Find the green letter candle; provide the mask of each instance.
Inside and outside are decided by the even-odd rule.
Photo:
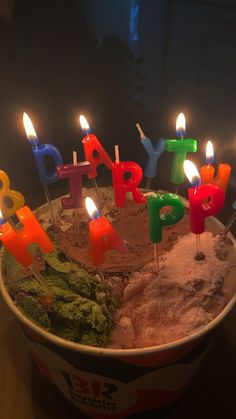
[[[197,140],[193,139],[184,139],[185,127],[185,118],[183,114],[180,114],[177,119],[176,124],[176,135],[181,139],[167,139],[165,144],[166,146],[166,151],[173,152],[175,153],[174,156],[173,166],[172,167],[171,182],[175,184],[180,184],[184,182],[184,175],[183,164],[185,159],[188,152],[197,152]]]
[[[159,193],[155,195],[148,196],[148,210],[149,218],[150,240],[154,243],[161,242],[162,238],[162,227],[174,224],[181,220],[184,214],[184,208],[183,204],[178,195],[170,193]],[[168,206],[172,207],[170,211],[166,213],[160,213],[161,209]]]

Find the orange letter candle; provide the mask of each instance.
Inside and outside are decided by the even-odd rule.
[[[0,226],[0,239],[4,245],[8,250],[17,260],[22,266],[26,267],[30,266],[33,262],[33,257],[28,249],[31,244],[38,244],[41,249],[46,253],[53,251],[53,245],[46,233],[42,228],[36,218],[32,212],[29,207],[25,206],[16,211],[17,216],[23,227],[16,230],[12,228],[12,227],[8,221]]]
[[[231,170],[231,166],[228,164],[219,164],[218,169],[217,175],[214,177],[215,171],[215,169],[213,165],[214,161],[214,152],[213,145],[211,141],[207,141],[206,152],[206,165],[202,166],[200,170],[201,180],[203,184],[211,183],[216,185],[225,192],[227,188],[230,176]]]
[[[127,248],[119,235],[109,221],[105,217],[100,214],[91,198],[87,197],[85,201],[87,210],[91,219],[89,223],[89,235],[90,243],[91,261],[94,266],[100,266],[104,261],[104,254],[108,251],[112,249],[116,249],[119,253],[127,253]]]

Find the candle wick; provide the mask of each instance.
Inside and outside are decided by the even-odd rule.
[[[136,123],[136,126],[139,132],[140,136],[140,138],[141,140],[146,138],[146,137],[139,123]]]
[[[119,146],[117,145],[115,145],[115,159],[116,163],[119,163],[120,159],[119,158]]]
[[[78,164],[77,153],[76,151],[73,151],[73,165],[77,165]]]

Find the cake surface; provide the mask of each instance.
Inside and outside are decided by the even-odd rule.
[[[40,251],[35,249],[36,259],[35,265],[45,278],[52,291],[53,299],[51,305],[46,302],[45,291],[27,269],[22,269],[9,254],[5,254],[3,269],[6,285],[14,301],[25,315],[49,331],[66,339],[93,346],[104,346],[114,348],[139,348],[165,344],[189,335],[208,323],[221,311],[227,301],[224,291],[224,280],[230,271],[230,265],[227,260],[228,244],[219,237],[207,230],[201,237],[201,248],[206,257],[201,261],[195,261],[195,236],[189,232],[189,219],[187,207],[183,218],[178,224],[163,228],[163,241],[159,246],[160,268],[158,274],[153,257],[153,244],[150,242],[147,209],[145,204],[136,204],[129,198],[123,214],[114,205],[112,188],[99,188],[99,198],[93,189],[83,191],[84,197],[91,196],[97,205],[123,238],[128,248],[128,254],[120,254],[114,250],[106,253],[105,262],[102,266],[103,277],[98,275],[98,271],[91,263],[89,258],[88,227],[89,218],[85,209],[78,209],[79,226],[75,225],[73,210],[62,210],[60,199],[53,201],[54,210],[57,216],[54,228],[49,227],[47,207],[41,207],[36,213],[40,222],[48,231],[55,244],[55,253],[42,255]]]

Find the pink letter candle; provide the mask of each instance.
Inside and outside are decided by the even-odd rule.
[[[91,165],[88,161],[84,161],[76,164],[61,165],[57,167],[57,174],[60,179],[64,178],[68,178],[69,180],[70,196],[62,198],[62,205],[64,209],[72,209],[79,208],[83,206],[82,199],[82,176],[89,173],[91,169]]]

